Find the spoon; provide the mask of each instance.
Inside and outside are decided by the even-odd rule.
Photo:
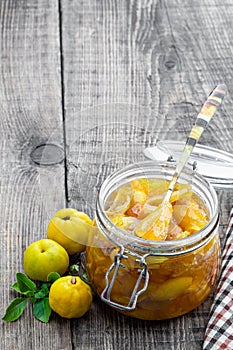
[[[199,113],[188,137],[180,158],[178,162],[167,192],[161,204],[156,209],[156,210],[143,219],[135,228],[135,234],[142,238],[154,240],[165,240],[167,236],[169,224],[172,216],[172,204],[170,203],[170,199],[177,181],[194,148],[201,136],[203,132],[207,127],[211,119],[222,102],[226,94],[227,90],[226,86],[223,84],[219,84],[212,91],[203,105]]]

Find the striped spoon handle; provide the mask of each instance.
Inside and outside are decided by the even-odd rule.
[[[172,192],[182,170],[190,156],[191,152],[201,136],[203,132],[207,127],[211,119],[215,113],[217,109],[222,102],[226,94],[227,90],[226,86],[223,84],[221,84],[216,86],[210,94],[205,102],[202,107],[197,117],[195,124],[194,124],[188,137],[184,148],[180,158],[178,162],[167,192],[164,198],[163,202],[169,202]]]

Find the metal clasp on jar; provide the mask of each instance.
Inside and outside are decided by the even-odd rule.
[[[128,311],[133,311],[136,307],[137,301],[139,296],[147,289],[149,280],[149,276],[147,263],[145,262],[145,258],[149,255],[141,256],[132,252],[125,250],[122,245],[120,252],[115,255],[113,264],[109,268],[105,276],[106,285],[101,295],[101,299],[108,304],[121,310]],[[120,268],[127,268],[122,262],[123,259],[128,259],[128,256],[136,257],[136,263],[138,263],[139,267],[138,271],[139,275],[131,295],[128,305],[123,305],[115,302],[111,300],[111,294],[118,272]],[[140,290],[140,284],[142,280],[144,282],[142,287]],[[114,271],[111,280],[110,277],[110,272]]]

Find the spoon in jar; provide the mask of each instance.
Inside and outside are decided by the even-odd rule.
[[[211,119],[222,102],[226,94],[227,90],[226,86],[223,83],[215,87],[206,100],[201,109],[192,128],[178,162],[167,192],[161,204],[150,214],[140,221],[140,223],[135,227],[135,235],[145,239],[156,240],[166,240],[170,221],[172,216],[172,204],[169,202],[176,183],[196,144],[200,138],[203,132],[207,127]]]

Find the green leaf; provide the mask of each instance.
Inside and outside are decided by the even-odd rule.
[[[80,266],[79,268],[79,264],[74,264],[70,266],[69,270],[71,274],[75,274],[79,272]]]
[[[44,284],[46,283],[42,284],[41,289],[36,293],[34,295],[36,299],[40,299],[45,297],[49,294],[49,290],[46,284]]]
[[[17,282],[15,283],[10,287],[13,289],[17,292],[20,293],[22,293],[19,287]]]
[[[91,285],[91,283],[86,272],[84,272],[80,277],[83,281],[89,285]]]
[[[47,281],[50,282],[54,283],[52,282],[54,282],[61,277],[59,273],[55,272],[51,272],[47,277]]]
[[[28,278],[25,274],[19,272],[19,273],[16,274],[17,282],[11,287],[15,290],[20,293],[24,294],[28,292],[28,291],[33,292],[37,291],[37,287],[35,283]]]
[[[44,298],[38,301],[34,304],[33,313],[37,320],[47,323],[51,314],[51,309],[49,303],[49,298],[47,297],[48,298]]]
[[[10,322],[17,320],[22,314],[24,310],[27,303],[27,298],[14,298],[7,308],[5,314],[2,319],[5,321]]]
[[[32,304],[36,302],[36,298],[34,293],[34,295],[28,299],[31,304],[32,302]]]
[[[35,291],[28,290],[24,292],[20,290],[20,288],[17,282],[10,287],[17,292],[26,296],[29,297],[33,296],[34,292]]]

